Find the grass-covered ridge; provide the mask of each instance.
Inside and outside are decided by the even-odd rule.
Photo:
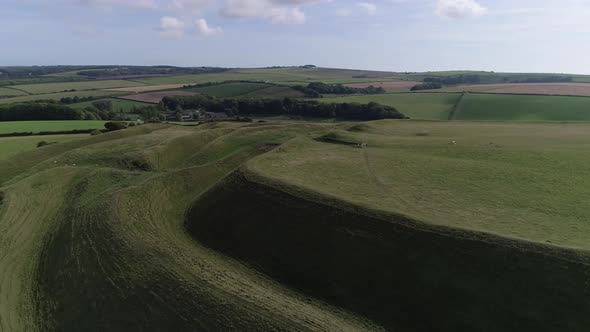
[[[146,125],[39,148],[0,161],[0,281],[11,288],[0,293],[0,330],[294,330],[363,331],[380,330],[419,331],[496,330],[553,331],[561,327],[581,332],[588,326],[589,290],[585,287],[589,265],[587,213],[580,203],[588,199],[585,170],[589,125],[513,124],[392,120],[361,123],[321,123],[287,122],[242,123],[222,122],[190,127],[159,124]]]

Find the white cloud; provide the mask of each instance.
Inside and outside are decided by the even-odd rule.
[[[206,20],[204,19],[198,19],[196,22],[197,29],[198,33],[202,35],[209,36],[220,34],[223,32],[222,28],[220,27],[210,27]]]
[[[455,19],[459,19],[473,17],[478,17],[483,15],[487,13],[487,9],[474,0],[438,0],[436,12],[437,15],[441,16]]]
[[[320,2],[320,0],[226,0],[224,7],[222,9],[222,14],[227,17],[236,18],[262,18],[271,20],[274,23],[299,24],[305,23],[306,19],[305,15],[298,6]]]
[[[161,36],[172,37],[179,37],[185,34],[186,24],[177,18],[168,16],[165,16],[160,19],[160,24],[159,29]]]
[[[375,4],[367,2],[361,2],[357,4],[357,5],[366,12],[366,13],[371,15],[376,13],[377,9],[377,7]]]

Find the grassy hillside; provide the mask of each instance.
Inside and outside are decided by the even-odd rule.
[[[584,168],[590,124],[564,125],[399,121],[325,124],[297,122],[237,123],[212,123],[194,127],[147,125],[35,149],[0,161],[0,281],[10,288],[0,293],[0,330],[100,331],[105,330],[291,330],[368,331],[385,329],[403,331],[511,330],[528,331],[585,331],[589,323],[590,291],[585,286],[589,269],[587,210],[583,205],[590,197]],[[365,142],[366,149],[348,145]]]
[[[422,119],[443,120],[448,119],[450,113],[459,98],[460,94],[449,94],[433,93],[425,94],[407,93],[403,94],[364,95],[330,98],[323,98],[319,101],[326,102],[335,102],[340,103],[346,102],[350,103],[352,102],[363,103],[376,102],[385,105],[393,106],[401,112],[413,119]]]
[[[37,144],[41,141],[45,141],[49,143],[60,143],[83,138],[88,137],[88,134],[82,134],[78,135],[61,135],[39,136],[8,137],[4,137],[0,138],[0,160],[4,160],[10,158],[15,154],[36,149],[37,149]]]
[[[19,132],[32,132],[37,133],[43,131],[63,131],[79,129],[103,129],[105,121],[74,120],[69,120],[65,121],[8,121],[0,122],[0,134],[3,134]]]
[[[586,97],[544,96],[516,95],[480,94],[475,94],[467,93],[463,98],[453,117],[454,120],[490,120],[513,121],[590,121],[590,98]]]

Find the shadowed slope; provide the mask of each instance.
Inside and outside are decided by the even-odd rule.
[[[202,197],[188,214],[187,227],[195,238],[209,246],[240,258],[277,279],[332,303],[365,315],[385,325],[389,330],[410,331],[585,331],[589,325],[590,290],[587,286],[590,279],[590,258],[586,253],[505,239],[480,233],[460,231],[444,227],[426,225],[400,216],[380,214],[311,193],[248,173],[236,173]]]

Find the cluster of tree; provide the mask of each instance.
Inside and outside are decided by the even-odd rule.
[[[0,107],[0,121],[17,121],[40,120],[112,120],[119,119],[122,112],[117,112],[113,110],[111,101],[107,101],[101,100],[93,102],[92,105],[83,109],[76,109],[56,101],[52,100],[39,100],[39,101],[11,104]],[[158,111],[150,110],[136,110],[139,114],[143,113],[150,116],[158,117]]]
[[[126,76],[149,75],[153,75],[157,76],[162,75],[183,75],[194,74],[217,73],[227,71],[227,68],[209,67],[186,67],[164,66],[113,66],[100,70],[94,70],[80,71],[78,74],[89,78],[98,79],[106,77]]]
[[[427,82],[429,83],[424,83],[415,85],[409,90],[413,91],[426,90],[434,89],[438,89],[442,88],[442,84],[433,82]]]
[[[371,85],[365,88],[354,88],[345,86],[341,84],[328,84],[320,82],[314,82],[304,86],[299,85],[292,87],[296,90],[303,92],[307,97],[316,98],[321,97],[322,94],[380,94],[387,92],[381,87],[375,87]]]
[[[83,110],[76,109],[63,105],[55,103],[22,103],[20,104],[12,104],[0,108],[0,121],[20,121],[43,120],[97,120],[97,114]]]
[[[77,103],[90,101],[96,99],[97,99],[97,97],[90,96],[86,97],[81,97],[76,96],[72,97],[62,97],[59,101],[59,103],[64,104],[73,104]],[[102,98],[103,97],[98,97],[98,98]]]
[[[282,99],[245,99],[217,98],[209,96],[177,96],[173,97],[165,97],[161,103],[161,108],[173,111],[185,109],[201,109],[210,112],[224,112],[229,116],[286,115],[327,118],[337,118],[353,120],[373,120],[389,118],[402,119],[406,117],[394,108],[373,102],[368,104],[352,103],[322,103],[315,101],[286,98]]]
[[[126,122],[106,122],[104,125],[105,128],[109,131],[114,131],[119,130],[126,129],[130,124]],[[136,124],[132,123],[134,127],[134,125]]]
[[[517,80],[512,80],[511,83],[545,83],[566,82],[571,82],[573,81],[573,77],[569,76],[547,76],[543,77],[531,77],[523,79]]]
[[[472,84],[478,84],[482,81],[479,75],[454,75],[456,76],[434,77],[427,77],[423,79],[423,82],[430,83],[438,83],[444,85],[449,85]]]

